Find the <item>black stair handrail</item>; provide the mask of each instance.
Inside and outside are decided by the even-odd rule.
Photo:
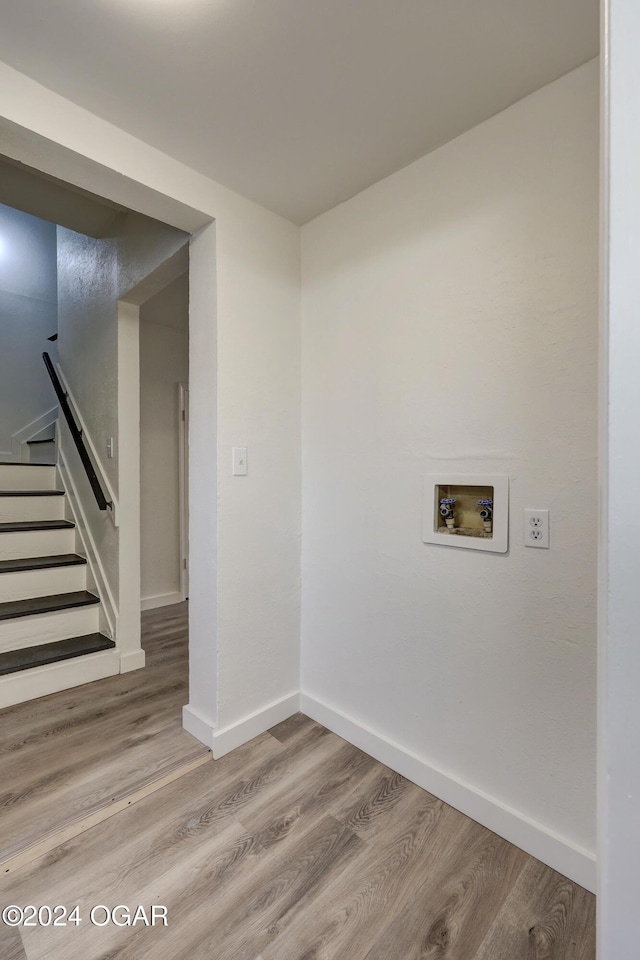
[[[82,431],[77,425],[68,401],[68,395],[64,389],[58,376],[48,353],[44,351],[42,355],[48,373],[51,379],[61,409],[64,414],[96,500],[100,510],[113,509],[113,502],[107,500],[102,488],[82,437]]]

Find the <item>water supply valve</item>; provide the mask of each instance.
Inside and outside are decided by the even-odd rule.
[[[480,509],[480,515],[483,521],[484,530],[489,533],[492,531],[493,511],[493,499],[482,499],[477,502]]]
[[[454,516],[455,498],[442,498],[440,501],[440,514],[448,529],[453,529],[455,524],[455,514]]]

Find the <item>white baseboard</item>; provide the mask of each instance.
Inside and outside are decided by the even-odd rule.
[[[207,747],[213,751],[215,727],[212,721],[201,714],[189,704],[183,707],[182,714],[183,728]]]
[[[18,672],[0,677],[0,708],[7,707],[118,674],[120,670],[120,657],[117,650],[108,650]]]
[[[122,654],[120,660],[120,673],[127,673],[144,668],[146,660],[145,650],[141,649],[137,649],[130,652]]]
[[[179,603],[183,600],[182,595],[179,591],[145,598],[141,598],[141,610],[144,611],[162,607]]]
[[[219,730],[215,730],[213,736],[213,753],[214,759],[218,759],[243,744],[263,733],[271,727],[283,721],[300,710],[300,698],[297,692],[272,703],[237,722]]]
[[[212,750],[214,759],[218,759],[299,711],[299,694],[295,693],[276,701],[223,729],[216,729],[190,706],[183,707],[183,727]]]
[[[315,698],[304,693],[300,694],[300,711],[421,787],[565,876],[592,892],[596,890],[596,861],[594,855],[483,792],[432,765],[386,737]]]

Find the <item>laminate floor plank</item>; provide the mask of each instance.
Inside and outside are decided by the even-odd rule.
[[[446,849],[436,870],[429,873],[366,956],[366,960],[386,960],[391,956],[409,960],[473,960],[496,913],[502,906],[527,861],[526,853],[468,819],[465,842]]]
[[[3,887],[17,903],[28,897],[42,896],[54,885],[61,903],[82,902],[82,911],[113,896],[120,902],[131,902],[131,891],[143,900],[150,873],[157,878],[151,883],[156,897],[159,891],[175,894],[172,903],[176,941],[189,957],[206,950],[209,936],[202,937],[203,924],[197,922],[198,904],[202,903],[203,921],[219,926],[227,912],[233,914],[227,924],[234,929],[237,925],[233,915],[245,904],[262,904],[265,882],[273,868],[273,858],[266,863],[255,861],[255,852],[265,853],[240,825],[230,849],[220,849],[213,855],[210,843],[241,808],[252,803],[255,787],[269,790],[274,777],[291,767],[292,758],[297,754],[300,762],[294,781],[307,778],[307,753],[317,744],[332,739],[334,750],[342,748],[343,742],[324,731],[320,740],[314,730],[313,737],[303,736],[285,748],[276,741],[253,743],[251,758],[244,748],[181,779],[167,789],[164,799],[157,794],[131,809],[128,829],[121,836],[116,819],[74,841],[76,855],[72,872],[64,871],[71,845],[62,846],[58,855],[32,865]],[[287,838],[280,856],[283,874],[293,872],[299,883],[310,882],[305,864],[317,860],[326,846],[326,864],[335,862],[336,851],[361,841],[330,817],[320,827],[316,817],[309,817],[310,836]],[[54,931],[29,931],[25,942],[32,945],[29,958],[49,955],[60,935]],[[118,850],[109,857],[109,868],[88,881],[78,883],[78,875],[89,869],[100,849]],[[60,955],[82,957],[91,930],[78,937],[73,930]],[[121,956],[136,958],[146,956],[137,937]],[[162,950],[171,957],[173,934],[163,935]],[[175,874],[175,858],[180,860],[178,881],[167,889],[167,878]],[[210,896],[224,879],[226,886],[224,899]],[[140,848],[148,852],[140,865],[135,854]],[[104,931],[97,939],[94,931],[92,945],[106,941]],[[158,945],[151,940],[150,955],[157,956]],[[178,820],[172,823],[176,807],[181,811]],[[194,857],[198,863],[194,873],[190,864]],[[176,792],[181,794],[182,804],[176,803]],[[185,929],[177,921],[184,917]],[[301,865],[295,869],[296,855]]]
[[[145,835],[146,853],[141,863],[143,871],[165,862],[184,841],[197,842],[210,828],[235,817],[259,798],[278,788],[282,778],[297,762],[298,775],[303,778],[307,775],[310,755],[327,741],[335,752],[344,743],[318,727],[284,746],[265,734],[216,762],[196,770],[136,805],[132,810],[132,818],[117,818],[74,839],[46,857],[44,864],[56,871],[58,858],[66,858],[70,850],[76,851],[81,870],[95,862],[101,850],[115,847],[113,871],[118,877],[136,871],[138,862],[131,862],[131,846],[139,835]],[[38,884],[43,875],[43,863],[35,862],[19,871],[9,888],[18,890]],[[66,897],[72,892],[64,886],[68,879],[75,891],[75,873],[69,878],[61,875],[57,886]],[[86,892],[91,893],[93,880],[87,880]],[[320,751],[318,760],[324,756]]]
[[[224,895],[210,902],[206,915],[206,923],[187,923],[182,933],[176,936],[175,943],[180,942],[185,955],[192,960],[234,960],[254,958],[261,952],[262,945],[273,937],[281,922],[301,900],[312,899],[334,870],[339,871],[358,851],[362,844],[360,839],[332,817],[324,816],[319,819],[309,817],[306,830],[294,837],[288,836],[267,856],[259,856],[255,864],[245,864],[232,881],[225,885]],[[139,960],[152,960],[156,951],[138,953]],[[189,904],[198,894],[193,890],[184,905]],[[126,954],[117,960],[134,960],[134,954]]]
[[[285,836],[299,829],[301,823],[309,814],[321,816],[340,808],[343,797],[351,792],[353,780],[365,777],[372,769],[378,766],[375,760],[339,738],[331,736],[323,746],[327,762],[319,764],[320,754],[316,752],[306,770],[296,771],[296,778],[287,777],[278,783],[277,789],[259,799],[246,810],[238,815],[246,829],[257,838],[263,848],[273,847]],[[292,741],[286,740],[284,746]]]
[[[27,960],[27,956],[25,952],[20,931],[18,928],[14,928],[8,927],[0,921],[0,957],[4,960]]]
[[[314,726],[319,726],[316,722],[301,713],[296,713],[284,721],[269,729],[269,733],[277,740],[284,743],[288,739],[300,732],[301,729],[309,729]]]
[[[157,610],[143,614],[142,642],[147,656],[147,666],[141,670],[109,678],[0,711],[0,863],[35,844],[40,839],[137,790],[180,765],[207,754],[207,749],[182,728],[181,711],[188,698],[188,623],[187,604],[180,604],[159,615]]]
[[[85,919],[94,904],[162,905],[168,908],[169,927],[94,927],[87,921],[78,929],[23,929],[24,949],[29,960],[345,960],[593,960],[594,897],[313,722],[296,721],[262,735],[218,761],[203,766],[0,881],[0,900],[5,903],[78,903]]]
[[[371,839],[375,834],[386,830],[390,819],[402,814],[404,810],[412,810],[428,794],[397,773],[378,763],[358,782],[353,783],[351,794],[344,801],[332,806],[332,813],[342,822],[361,837]]]
[[[386,834],[363,842],[361,850],[341,872],[332,877],[312,903],[302,903],[278,928],[276,938],[262,948],[263,960],[299,960],[303,957],[318,960],[333,960],[340,957],[357,959],[364,957],[390,921],[403,906],[417,885],[422,882],[427,865],[444,857],[447,848],[457,842],[465,845],[469,825],[460,814],[425,792],[420,801],[390,822]]]
[[[0,903],[80,906],[81,927],[12,929],[0,926],[0,957],[9,960],[594,960],[594,897],[300,713],[215,762],[205,763],[113,816],[0,878]],[[145,613],[143,626],[150,668],[0,712],[0,833],[6,846],[26,832],[52,828],[69,816],[65,803],[78,814],[121,794],[192,749],[205,750],[180,729],[180,710],[187,691],[187,610],[184,605]],[[168,926],[94,926],[88,917],[95,904],[167,906]]]
[[[595,897],[580,887],[536,860],[530,857],[520,877],[494,921],[474,960],[493,960],[497,957],[512,957],[524,960],[595,960],[596,953],[595,936]]]

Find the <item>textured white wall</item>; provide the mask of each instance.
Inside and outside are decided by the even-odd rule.
[[[117,243],[116,238],[94,239],[58,226],[58,295],[59,327],[58,354],[64,375],[78,404],[92,440],[102,457],[109,480],[117,493],[118,487],[118,455],[108,461],[106,457],[106,444],[109,437],[117,437],[117,308],[118,286]]]
[[[117,236],[97,240],[58,226],[58,296],[59,330],[58,350],[61,366],[113,489],[119,494],[121,467],[119,455],[118,398],[118,301],[185,242],[186,236],[179,231],[135,214],[129,214]],[[72,442],[63,442],[69,454],[69,463],[114,596],[119,596],[119,531],[113,526],[109,514],[98,509],[85,474]],[[107,459],[107,441],[114,437],[114,457]]]
[[[595,818],[595,710],[596,440],[598,219],[598,65],[592,61],[303,228],[303,558],[302,689],[577,847],[593,851]],[[435,469],[458,473],[507,473],[511,478],[510,550],[507,556],[454,550],[421,542],[421,476]],[[551,508],[551,550],[530,550],[523,547],[523,507]]]
[[[174,595],[180,591],[179,431],[178,383],[188,383],[188,311],[189,307],[188,275],[184,275],[144,304],[140,310],[140,426],[141,530],[141,599],[159,598]]]
[[[0,204],[0,453],[9,459],[11,452],[11,437],[54,406],[56,400],[41,357],[44,349],[55,355],[55,345],[46,341],[57,329],[56,260],[56,226]]]
[[[244,222],[217,223],[218,250],[217,267],[218,299],[218,537],[219,641],[218,724],[221,729],[245,717],[252,711],[299,691],[301,466],[300,461],[300,246],[298,229],[263,212]],[[248,446],[248,476],[231,476],[232,446]]]

